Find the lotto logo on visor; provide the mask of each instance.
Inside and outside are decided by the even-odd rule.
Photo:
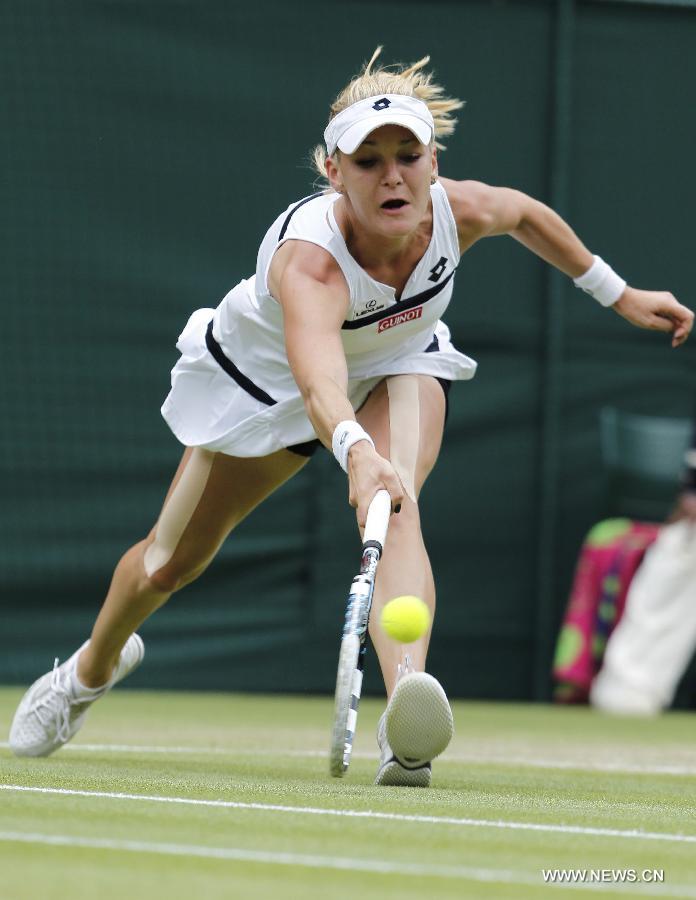
[[[354,152],[372,131],[384,125],[391,124],[400,125],[410,130],[422,144],[429,144],[434,136],[434,122],[428,106],[416,97],[394,94],[388,94],[381,96],[374,96],[355,103],[343,110],[330,121],[324,133],[328,154],[332,155],[337,148],[342,152],[350,154]]]
[[[402,324],[408,322],[414,321],[421,318],[423,310],[422,306],[390,316],[380,321],[378,327],[378,333]]]

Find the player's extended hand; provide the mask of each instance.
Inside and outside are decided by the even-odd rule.
[[[358,524],[361,529],[365,526],[368,508],[377,491],[385,488],[390,494],[393,512],[397,512],[403,500],[404,490],[399,477],[389,461],[377,453],[367,441],[359,441],[351,447],[348,457],[349,492],[349,502],[352,507],[357,509]]]
[[[694,313],[688,308],[679,303],[671,293],[662,291],[645,291],[627,286],[619,300],[613,305],[613,309],[620,315],[638,327],[672,333],[672,347],[677,347],[684,343],[690,334],[693,325]]]

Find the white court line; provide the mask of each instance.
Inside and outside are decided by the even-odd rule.
[[[488,754],[465,754],[447,753],[437,764],[490,764],[506,766],[567,770],[592,771],[611,773],[686,776],[696,776],[696,765],[664,765],[650,764],[576,761],[532,758],[520,756],[499,756]],[[183,746],[72,743],[61,749],[71,751],[161,754],[165,755],[194,754],[231,756],[252,755],[256,756],[328,759],[328,752],[321,750],[296,750],[245,748],[247,749]],[[377,759],[376,753],[353,751],[352,758]],[[9,742],[0,742],[0,748],[9,749]]]
[[[61,750],[73,751],[134,753],[171,754],[238,755],[244,754],[257,755],[282,755],[282,751],[259,750],[255,748],[244,750],[219,748],[202,746],[134,745],[120,744],[106,744],[73,743],[63,746]],[[296,756],[309,755],[314,756],[329,755],[320,751],[286,751],[286,755]],[[0,748],[9,750],[10,742],[0,742]]]
[[[59,846],[75,846],[99,849],[122,850],[213,858],[236,861],[280,864],[398,874],[436,876],[460,878],[473,876],[477,879],[515,881],[521,873],[456,866],[426,865],[360,858],[340,857],[258,851],[236,848],[115,840],[16,832],[0,832],[0,841],[47,844]],[[540,877],[533,882],[540,883]]]
[[[544,883],[541,871],[536,875],[529,872],[461,866],[427,865],[372,859],[261,851],[236,848],[153,842],[129,841],[36,833],[0,832],[0,842],[34,844],[185,857],[207,858],[228,861],[364,872],[392,875],[438,877],[488,883],[499,883],[540,887],[561,887],[592,890],[639,895],[681,898],[696,898],[696,890],[690,886],[670,885],[603,883]]]
[[[682,843],[696,843],[696,835],[685,835],[672,833],[650,832],[582,826],[487,820],[464,818],[380,812],[369,810],[358,810],[292,806],[238,801],[214,800],[107,792],[0,784],[0,790],[66,796],[174,804],[231,809],[237,809],[297,814],[372,819],[424,824],[437,824],[470,827],[481,827],[583,835],[616,837],[633,839]]]

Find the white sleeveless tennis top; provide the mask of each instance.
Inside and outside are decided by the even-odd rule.
[[[266,279],[275,250],[288,240],[301,240],[320,245],[335,258],[346,279],[351,300],[341,333],[349,375],[348,397],[356,410],[381,378],[389,375],[417,373],[453,380],[470,379],[475,373],[476,363],[452,347],[448,328],[439,320],[450,301],[459,254],[456,226],[444,188],[437,181],[431,188],[433,228],[431,241],[397,301],[394,288],[376,281],[351,257],[332,210],[339,195],[332,192],[315,194],[289,207],[270,227],[260,247],[255,277],[241,282],[227,294],[217,308],[198,310],[191,316],[176,345],[183,355],[172,371],[172,388],[162,408],[163,416],[182,443],[241,456],[260,456],[316,437],[288,363],[284,342],[282,308],[269,292]]]

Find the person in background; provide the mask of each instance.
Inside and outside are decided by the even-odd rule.
[[[595,708],[611,713],[653,715],[672,704],[677,686],[696,649],[696,421],[691,446],[687,451],[683,487],[671,517],[661,529],[656,540],[648,550],[629,587],[624,613],[608,640],[602,667],[593,682],[590,692],[590,702]]]

